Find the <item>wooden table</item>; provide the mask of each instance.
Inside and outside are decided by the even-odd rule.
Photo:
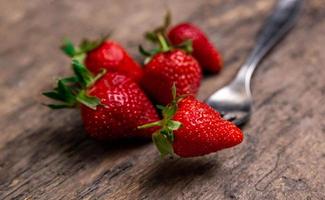
[[[41,0],[25,1],[13,0],[9,1],[1,0],[0,25],[1,48],[0,53],[0,100],[0,199],[181,199],[325,199],[325,48],[325,2],[321,0],[306,0],[300,20],[295,28],[269,56],[261,65],[253,79],[254,113],[249,123],[243,128],[245,139],[242,145],[200,158],[187,159],[161,160],[152,143],[137,141],[130,141],[110,143],[98,143],[85,136],[79,114],[76,110],[51,111],[40,103],[46,101],[39,93],[52,87],[55,77],[70,74],[69,60],[57,49],[63,36],[68,36],[77,42],[84,36],[92,37],[114,30],[111,37],[123,44],[136,59],[141,59],[137,50],[138,44],[143,42],[142,33],[160,23],[166,7],[171,9],[175,23],[185,20],[196,23],[206,31],[221,51],[225,60],[225,69],[218,75],[205,77],[198,98],[203,99],[230,80],[253,46],[256,34],[275,1],[234,0],[166,1],[140,0],[135,1],[123,0],[70,1],[66,0]]]

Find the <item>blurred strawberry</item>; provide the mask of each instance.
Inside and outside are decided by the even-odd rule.
[[[172,99],[170,92],[171,86],[175,83],[178,95],[191,94],[196,96],[201,80],[201,70],[199,65],[195,58],[190,55],[191,49],[191,41],[178,46],[172,46],[167,40],[162,28],[159,28],[146,35],[147,39],[158,45],[158,47],[150,51],[146,51],[140,45],[140,52],[146,56],[143,78],[142,79],[141,84],[149,96],[150,96],[157,102],[164,105],[168,104]]]
[[[208,72],[215,73],[219,72],[223,67],[223,62],[220,54],[218,51],[209,40],[205,33],[201,29],[194,25],[189,23],[181,23],[171,28],[168,34],[168,37],[172,44],[178,45],[184,42],[184,41],[191,40],[193,44],[193,50],[192,55],[197,59],[201,66],[203,70]]]
[[[83,40],[79,46],[80,47],[75,47],[71,41],[65,40],[61,48],[66,54],[74,59],[76,59],[85,64],[90,71],[95,74],[99,73],[102,68],[106,69],[109,72],[118,72],[124,74],[135,81],[139,82],[142,76],[142,70],[139,64],[134,60],[131,57],[121,45],[116,42],[112,40],[107,40],[107,37],[104,37],[99,40],[91,41],[87,40]]]

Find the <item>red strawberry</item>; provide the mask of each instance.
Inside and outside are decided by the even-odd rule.
[[[100,99],[103,106],[97,106],[96,111],[84,105],[81,105],[81,111],[84,124],[86,131],[95,138],[104,139],[120,137],[137,136],[151,136],[150,131],[140,131],[135,128],[140,124],[150,121],[154,121],[158,119],[156,111],[151,103],[135,82],[123,75],[116,73],[108,73],[95,83],[96,84],[89,89],[88,93],[90,96],[94,96]]]
[[[243,138],[243,135],[239,128],[230,122],[223,119],[220,114],[207,105],[197,100],[193,97],[186,97],[178,103],[178,109],[173,118],[173,120],[178,121],[182,124],[182,127],[174,132],[175,138],[173,145],[174,152],[178,155],[184,157],[199,156],[234,146],[242,142]]]
[[[191,40],[193,44],[193,51],[192,55],[197,59],[201,66],[203,70],[208,72],[215,73],[219,72],[223,67],[223,62],[220,54],[210,41],[208,39],[204,32],[194,25],[189,23],[183,23],[175,26],[168,32],[168,37],[172,44],[178,45],[184,42],[184,41]]]
[[[73,66],[76,76],[66,79],[59,80],[58,86],[54,91],[43,94],[46,96],[64,102],[60,105],[48,105],[52,108],[74,107],[78,103],[82,104],[80,106],[84,126],[87,132],[91,137],[102,140],[109,139],[115,139],[125,137],[142,136],[146,137],[151,136],[152,130],[146,131],[136,129],[141,124],[159,120],[158,116],[153,106],[137,84],[129,78],[124,75],[115,72],[111,73],[102,73],[95,77],[81,64],[77,61],[73,61]]]
[[[142,70],[139,64],[133,60],[123,48],[117,43],[113,41],[106,41],[95,49],[87,53],[86,60],[85,58],[85,63],[89,70],[94,73],[98,73],[100,68],[104,68],[110,71],[119,72],[124,74],[131,78],[137,82],[141,79],[142,74]]]
[[[142,86],[148,94],[150,96],[157,102],[164,105],[168,104],[172,99],[170,92],[171,85],[172,86],[174,82],[176,85],[178,95],[189,94],[195,95],[197,92],[200,84],[201,78],[201,70],[199,65],[197,61],[189,54],[185,51],[181,49],[183,47],[174,47],[170,46],[161,33],[157,33],[156,38],[161,47],[150,52],[145,51],[141,48],[141,52],[150,57],[148,62],[144,65],[144,72],[142,80]],[[186,46],[182,46],[186,49],[190,49],[189,42]]]
[[[85,59],[85,64],[90,71],[95,74],[99,73],[102,68],[106,69],[109,72],[118,72],[124,74],[135,81],[139,82],[142,76],[142,70],[139,64],[134,60],[130,56],[124,49],[121,45],[114,41],[110,40],[106,40],[106,37],[97,41],[91,41],[85,40],[80,44],[79,48],[75,48],[70,41],[66,40],[62,48],[66,54],[76,59],[81,60]]]
[[[153,134],[153,140],[162,156],[174,153],[182,157],[189,157],[200,156],[214,152],[222,149],[231,147],[241,143],[243,139],[243,135],[240,129],[230,122],[223,119],[218,112],[213,109],[206,104],[197,100],[192,96],[188,96],[182,99],[179,98],[175,100],[170,104],[162,109],[164,119],[160,121],[138,127],[140,128],[144,128],[156,126],[161,126],[161,129],[157,131]]]

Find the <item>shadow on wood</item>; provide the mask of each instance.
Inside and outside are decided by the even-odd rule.
[[[156,162],[154,166],[150,166],[150,171],[140,179],[140,194],[139,198],[149,197],[146,195],[150,194],[150,198],[159,198],[163,196],[168,198],[168,192],[172,191],[181,193],[183,189],[189,186],[193,182],[198,180],[203,181],[212,177],[215,172],[220,168],[220,164],[215,154],[205,157],[195,158],[189,158],[185,159],[179,158],[169,159],[171,160],[162,159]],[[153,191],[158,193],[152,194]]]

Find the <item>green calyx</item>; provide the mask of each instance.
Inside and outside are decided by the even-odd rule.
[[[159,46],[150,50],[145,50],[140,44],[139,49],[140,53],[146,57],[145,62],[145,64],[149,62],[154,55],[158,53],[162,53],[170,51],[176,49],[181,49],[188,53],[192,53],[193,49],[192,46],[192,42],[191,40],[187,40],[182,43],[178,45],[173,46],[170,42],[167,36],[167,30],[170,24],[171,20],[171,16],[169,11],[167,11],[164,21],[163,25],[160,26],[152,31],[145,34],[145,38],[152,43],[157,45]]]
[[[173,146],[172,146],[174,139],[174,135],[173,131],[177,130],[182,126],[181,122],[173,120],[172,119],[178,108],[177,103],[184,97],[176,97],[176,90],[175,83],[172,87],[172,93],[173,99],[171,103],[166,106],[164,106],[158,105],[157,107],[162,113],[163,118],[162,120],[142,125],[137,128],[140,129],[155,127],[157,126],[161,127],[159,130],[152,134],[152,139],[155,145],[159,151],[161,156],[164,157],[167,155],[173,155]]]
[[[77,46],[74,45],[71,40],[70,40],[66,38],[63,41],[63,43],[60,48],[64,53],[73,59],[76,60],[80,61],[82,64],[86,54],[86,53],[91,51],[95,49],[99,46],[104,42],[106,41],[110,34],[108,34],[106,35],[101,37],[100,39],[96,40],[90,40],[86,39],[82,40],[80,44]]]
[[[100,99],[96,98],[98,97],[89,96],[86,91],[90,87],[107,72],[103,69],[100,73],[95,76],[82,64],[78,60],[74,59],[72,61],[72,67],[74,72],[74,76],[69,77],[58,80],[57,85],[53,90],[48,92],[44,92],[43,95],[54,100],[62,102],[59,104],[48,104],[47,106],[53,109],[70,108],[75,107],[79,103],[83,104],[88,107],[95,110],[97,106],[101,104]]]

